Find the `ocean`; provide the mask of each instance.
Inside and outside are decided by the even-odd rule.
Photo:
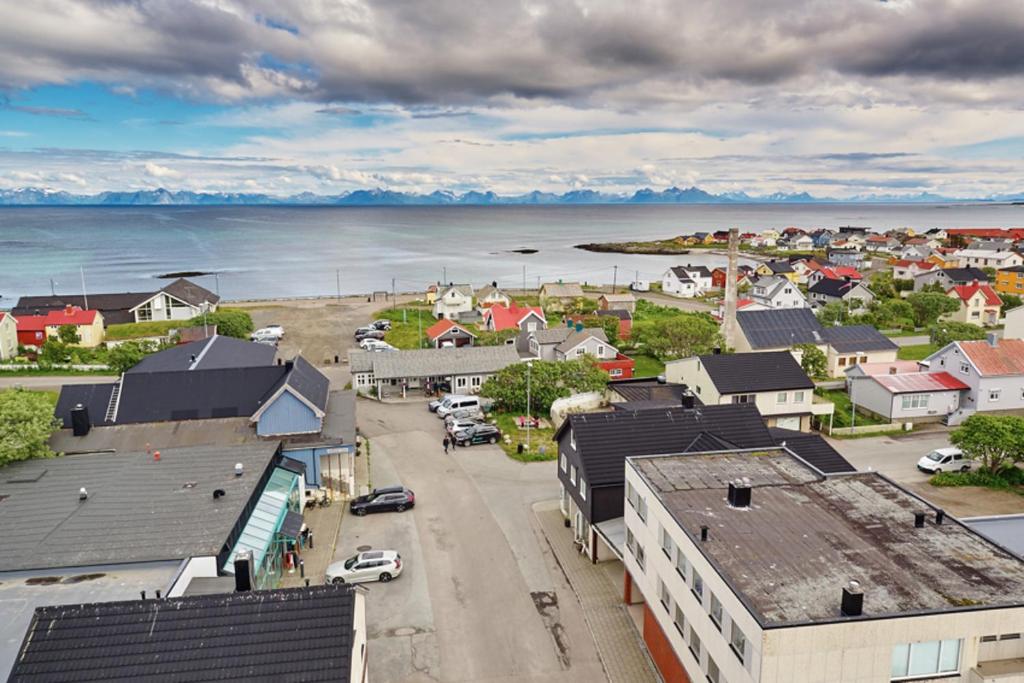
[[[0,308],[10,308],[21,295],[50,293],[52,285],[57,292],[80,293],[82,269],[89,292],[150,291],[160,286],[160,275],[188,270],[212,274],[191,278],[228,299],[270,298],[327,295],[361,293],[395,288],[399,291],[421,291],[428,283],[442,280],[518,287],[542,282],[558,280],[606,283],[658,278],[668,266],[689,263],[713,266],[725,263],[722,256],[697,252],[682,257],[593,253],[572,248],[578,243],[663,238],[685,233],[735,227],[756,232],[767,228],[865,226],[878,230],[907,226],[920,230],[936,227],[1024,227],[1024,206],[985,204],[946,205],[840,204],[739,204],[735,205],[621,205],[445,207],[0,207]],[[536,249],[532,254],[516,253],[517,249]]]

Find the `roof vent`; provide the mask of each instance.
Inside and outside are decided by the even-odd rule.
[[[226,492],[222,489],[215,489],[213,492],[213,499],[216,500],[226,495]]]
[[[925,520],[926,516],[924,512],[916,512],[914,518],[914,524],[915,528],[923,528],[925,525]]]
[[[860,616],[863,612],[863,594],[859,582],[852,580],[843,588],[841,604],[841,613],[845,616]]]
[[[749,508],[751,501],[751,488],[749,480],[738,480],[729,483],[728,494],[728,501],[729,505],[735,508]]]
[[[88,499],[88,493],[85,487],[81,487],[79,493],[79,499],[80,501],[84,501]]]
[[[888,369],[888,374],[892,375],[896,375],[899,369],[895,366],[890,366]]]
[[[243,473],[244,468],[242,463],[236,463],[235,467],[234,468],[235,476],[241,476]]]
[[[709,531],[709,527],[706,525],[701,525],[700,530],[700,540],[705,543],[708,539]]]
[[[997,348],[999,344],[999,338],[996,332],[989,332],[986,336],[987,343],[994,348]]]
[[[944,521],[945,515],[944,510],[940,509],[936,511],[935,518],[935,525],[942,525]]]
[[[688,391],[681,394],[681,404],[682,408],[687,409],[693,409],[695,406],[695,398],[693,394]]]

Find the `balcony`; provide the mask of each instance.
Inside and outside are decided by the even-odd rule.
[[[970,670],[968,677],[969,683],[1024,683],[1024,658],[994,660],[980,662]]]

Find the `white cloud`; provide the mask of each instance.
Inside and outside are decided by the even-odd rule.
[[[183,176],[180,172],[168,167],[157,164],[153,162],[147,162],[144,166],[146,175],[156,179],[176,179]]]

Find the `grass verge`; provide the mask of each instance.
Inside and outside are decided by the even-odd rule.
[[[985,470],[974,470],[966,472],[945,472],[933,475],[928,482],[933,486],[942,487],[976,486],[996,490],[1008,491],[1024,496],[1024,470],[1015,466],[999,472],[992,472]]]
[[[656,358],[647,354],[636,354],[630,356],[635,361],[634,377],[655,377],[664,374],[665,370],[665,364]]]
[[[900,346],[896,355],[899,360],[922,360],[939,349],[934,344],[922,344],[920,345]]]
[[[166,336],[173,329],[189,326],[187,321],[175,320],[171,321],[155,321],[136,323],[113,324],[108,326],[105,333],[105,338],[109,340],[120,340],[137,338]]]
[[[509,457],[522,462],[533,462],[553,460],[557,458],[557,448],[553,440],[554,430],[550,428],[530,429],[530,441],[531,449],[519,454],[518,449],[519,444],[526,444],[527,433],[525,429],[519,429],[515,420],[516,416],[504,413],[496,413],[492,416],[503,435],[508,435],[511,439],[511,443],[505,443],[504,439],[498,442]],[[545,448],[541,453],[541,446]]]
[[[830,390],[822,389],[815,389],[816,394],[832,402],[835,406],[832,425],[835,428],[851,427],[851,410],[852,404],[849,396],[845,391],[837,389]],[[881,419],[876,416],[867,414],[858,409],[856,419],[856,425],[876,425],[889,424],[888,420]],[[870,434],[874,436],[878,434]]]
[[[389,308],[378,311],[374,314],[375,319],[387,319],[392,321],[392,328],[385,334],[384,341],[400,349],[417,349],[426,347],[426,337],[424,331],[436,322],[429,308],[417,307],[404,307],[400,308]]]

